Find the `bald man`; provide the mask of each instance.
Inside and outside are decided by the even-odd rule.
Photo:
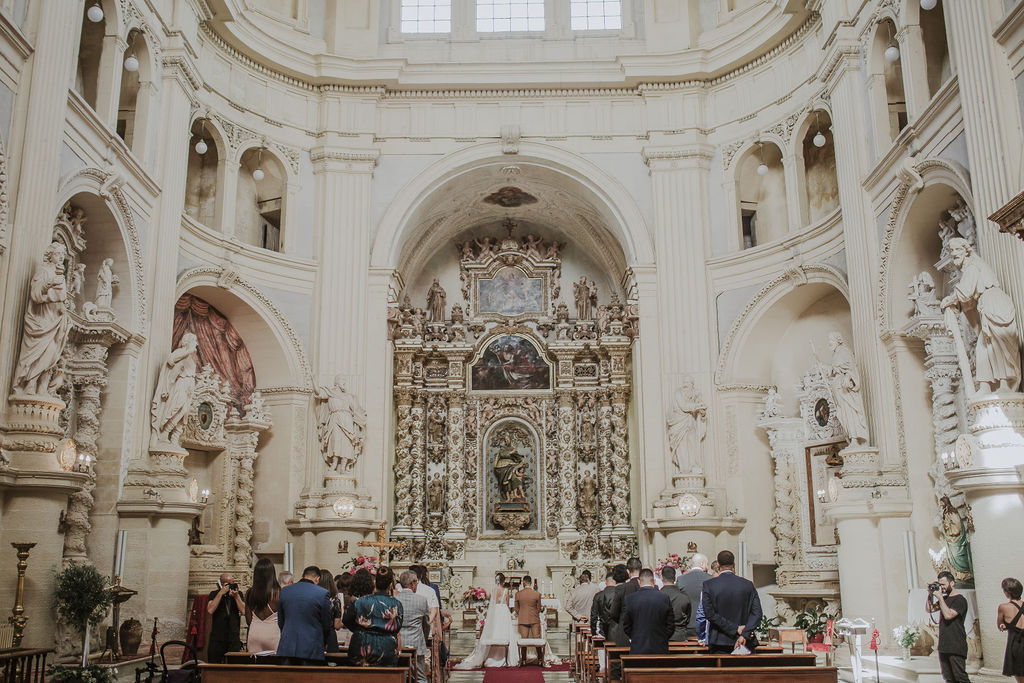
[[[207,661],[211,663],[223,663],[225,653],[241,650],[240,631],[240,617],[245,611],[245,605],[232,573],[223,573],[218,582],[218,588],[210,592],[207,607],[209,617],[209,636]]]
[[[701,595],[704,582],[712,577],[708,572],[708,558],[700,553],[695,553],[690,560],[688,569],[677,577],[676,584],[688,597],[691,605],[701,605]],[[686,629],[687,638],[696,636],[696,625],[697,609],[692,609]]]

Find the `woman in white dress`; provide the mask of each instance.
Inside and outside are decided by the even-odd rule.
[[[508,592],[503,574],[498,573],[490,604],[484,619],[484,626],[472,653],[454,668],[459,669],[474,669],[484,667],[514,667],[519,665],[519,654],[516,630],[508,604]]]

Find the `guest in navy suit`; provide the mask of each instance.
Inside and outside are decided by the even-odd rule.
[[[704,582],[702,603],[704,613],[709,625],[708,645],[712,654],[732,652],[736,647],[744,645],[752,652],[758,645],[754,631],[761,621],[762,609],[758,594],[752,582],[734,574],[735,557],[731,551],[723,550],[718,555],[720,575]]]
[[[625,597],[622,613],[622,628],[630,638],[630,654],[669,654],[669,641],[675,626],[675,617],[670,599],[667,594],[658,591],[654,584],[654,576],[652,570],[644,568],[639,574],[639,587],[635,592]]]
[[[276,654],[280,657],[286,658],[284,663],[291,665],[322,665],[326,663],[325,651],[338,652],[337,637],[332,618],[332,608],[327,590],[317,585],[320,579],[320,569],[314,565],[306,568],[300,581],[281,589],[278,607],[278,621],[281,631],[281,635]]]

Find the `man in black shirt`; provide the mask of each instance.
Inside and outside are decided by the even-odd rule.
[[[207,660],[211,663],[223,663],[225,653],[241,650],[240,633],[240,618],[245,610],[245,605],[233,576],[229,573],[223,573],[219,581],[219,588],[210,592],[207,607],[209,618],[209,638]]]
[[[938,650],[942,677],[948,683],[971,683],[966,671],[966,659],[968,651],[965,623],[968,607],[968,603],[965,597],[956,591],[954,575],[944,570],[937,575],[937,584],[930,584],[926,607],[929,613],[939,612],[939,625]]]

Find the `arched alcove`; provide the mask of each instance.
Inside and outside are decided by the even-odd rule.
[[[943,2],[939,0],[937,5],[931,10],[920,9],[920,24],[922,31],[927,69],[927,79],[929,96],[933,96],[952,74],[952,69],[946,31]]]
[[[762,141],[750,148],[739,161],[736,168],[737,199],[739,206],[742,248],[749,248],[774,241],[786,235],[789,230],[789,212],[787,200],[785,172],[782,151],[774,142]]]
[[[192,125],[189,145],[185,200],[185,212],[199,223],[210,228],[221,228],[217,223],[220,204],[220,187],[221,177],[220,168],[224,161],[225,149],[218,129],[205,119],[197,119]],[[199,153],[205,145],[205,152]],[[197,147],[201,141],[202,145]]]
[[[264,148],[253,147],[242,152],[238,174],[234,226],[234,236],[243,243],[274,251],[281,251],[283,225],[282,220],[287,199],[287,172],[285,166],[276,155]]]
[[[117,67],[123,69],[118,106],[116,131],[128,147],[138,156],[143,148],[148,131],[146,125],[149,111],[152,105],[150,99],[154,96],[152,79],[154,74],[151,56],[145,33],[138,29],[132,29],[127,38],[127,46]],[[138,68],[133,71],[126,69],[125,62],[132,57],[137,60]]]
[[[901,64],[902,55],[894,61],[890,62],[884,57],[888,47],[896,45],[895,37],[897,33],[897,29],[893,21],[887,17],[879,21],[875,28],[869,59],[869,88],[880,152],[886,149],[908,123],[906,97]]]
[[[800,167],[802,214],[804,224],[813,224],[832,213],[839,205],[839,195],[834,142],[831,119],[827,111],[815,110],[809,115],[801,129],[802,133],[797,139],[801,141],[797,150]],[[819,147],[815,141],[820,134],[824,140],[824,144]]]
[[[99,86],[104,39],[108,23],[108,16],[104,11],[104,18],[98,22],[91,21],[87,15],[91,3],[85,3],[82,10],[83,17],[78,49],[77,65],[74,88],[91,108],[97,110],[97,95]]]

